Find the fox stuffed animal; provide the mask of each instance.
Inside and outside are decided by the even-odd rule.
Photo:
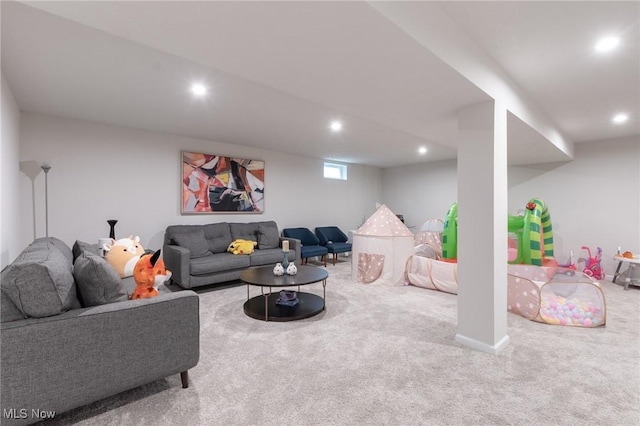
[[[170,279],[172,273],[166,269],[163,261],[160,257],[161,249],[152,254],[143,254],[134,267],[133,276],[136,283],[136,287],[131,296],[131,300],[156,297],[159,294],[157,288],[159,285]]]

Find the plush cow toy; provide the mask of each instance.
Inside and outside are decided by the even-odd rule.
[[[158,295],[157,287],[161,284],[170,279],[172,273],[166,269],[163,261],[160,257],[161,249],[152,254],[143,254],[134,267],[133,276],[136,283],[136,287],[131,296],[131,299],[138,299],[151,298]]]
[[[112,240],[111,244],[104,244],[103,248],[105,252],[105,260],[116,269],[121,278],[129,277],[133,275],[134,267],[144,252],[143,248],[140,244],[140,237],[131,235],[130,237],[117,240]]]

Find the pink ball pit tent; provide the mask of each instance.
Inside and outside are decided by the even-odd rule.
[[[403,285],[405,265],[408,258],[413,255],[414,245],[414,235],[396,216],[387,206],[381,205],[353,235],[352,258],[352,280],[361,283],[379,283],[389,285]]]
[[[583,273],[563,268],[554,268],[520,264],[508,266],[507,310],[530,320],[549,324],[592,328],[606,324],[606,307],[604,295],[599,283]],[[406,279],[408,284],[424,288],[457,294],[457,264],[416,255],[412,255],[407,262]]]
[[[515,313],[531,320],[550,324],[583,327],[596,327],[606,324],[606,307],[604,295],[599,283],[583,273],[563,268],[551,268],[529,265],[509,265],[508,272],[508,311]]]
[[[606,324],[606,307],[604,295],[599,283],[592,278],[578,271],[555,266],[539,266],[524,264],[509,264],[508,269],[507,310],[533,321],[550,324],[583,327],[597,327]],[[456,294],[458,289],[457,274],[457,263],[442,261],[441,231],[435,220],[428,220],[415,237],[414,254],[407,259],[405,277],[406,283],[414,286]]]

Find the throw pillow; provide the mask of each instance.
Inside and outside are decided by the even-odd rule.
[[[277,227],[273,221],[273,224],[262,224],[262,223],[258,225],[258,249],[270,249],[279,247],[280,240]]]
[[[2,271],[0,281],[2,291],[25,317],[41,318],[56,315],[78,306],[76,294],[76,288],[71,269],[71,261],[67,259],[65,254],[50,245],[46,245],[42,249],[32,251],[25,249],[16,260]]]
[[[232,239],[229,223],[223,222],[221,223],[216,223],[204,225],[200,228],[204,230],[205,238],[208,243],[209,250],[213,253],[224,253]]]
[[[121,301],[127,300],[128,296],[121,279],[116,270],[105,260],[101,257],[84,251],[76,260],[73,271],[77,287],[84,307],[96,306]]]
[[[257,223],[230,223],[229,226],[231,234],[233,240],[243,239],[244,240],[257,241]]]
[[[72,248],[73,258],[73,262],[84,252],[86,251],[92,254],[100,255],[99,248],[97,244],[92,244],[88,243],[78,240],[76,240]]]
[[[24,319],[25,315],[21,312],[4,292],[0,292],[0,320],[2,323]]]
[[[56,250],[60,252],[69,262],[73,262],[73,257],[71,249],[67,245],[66,243],[55,237],[42,237],[36,239],[28,246],[22,252],[30,252],[46,250]]]
[[[207,240],[205,238],[203,229],[188,232],[176,234],[173,236],[173,240],[180,246],[189,249],[190,253],[190,258],[198,258],[207,256],[212,254],[209,248]]]

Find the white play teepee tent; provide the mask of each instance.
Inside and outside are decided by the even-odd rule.
[[[404,278],[405,264],[408,258],[413,254],[414,244],[414,237],[410,230],[404,225],[388,207],[381,205],[354,234],[352,252],[352,279],[357,282],[366,283],[382,283],[390,285],[404,285]]]

